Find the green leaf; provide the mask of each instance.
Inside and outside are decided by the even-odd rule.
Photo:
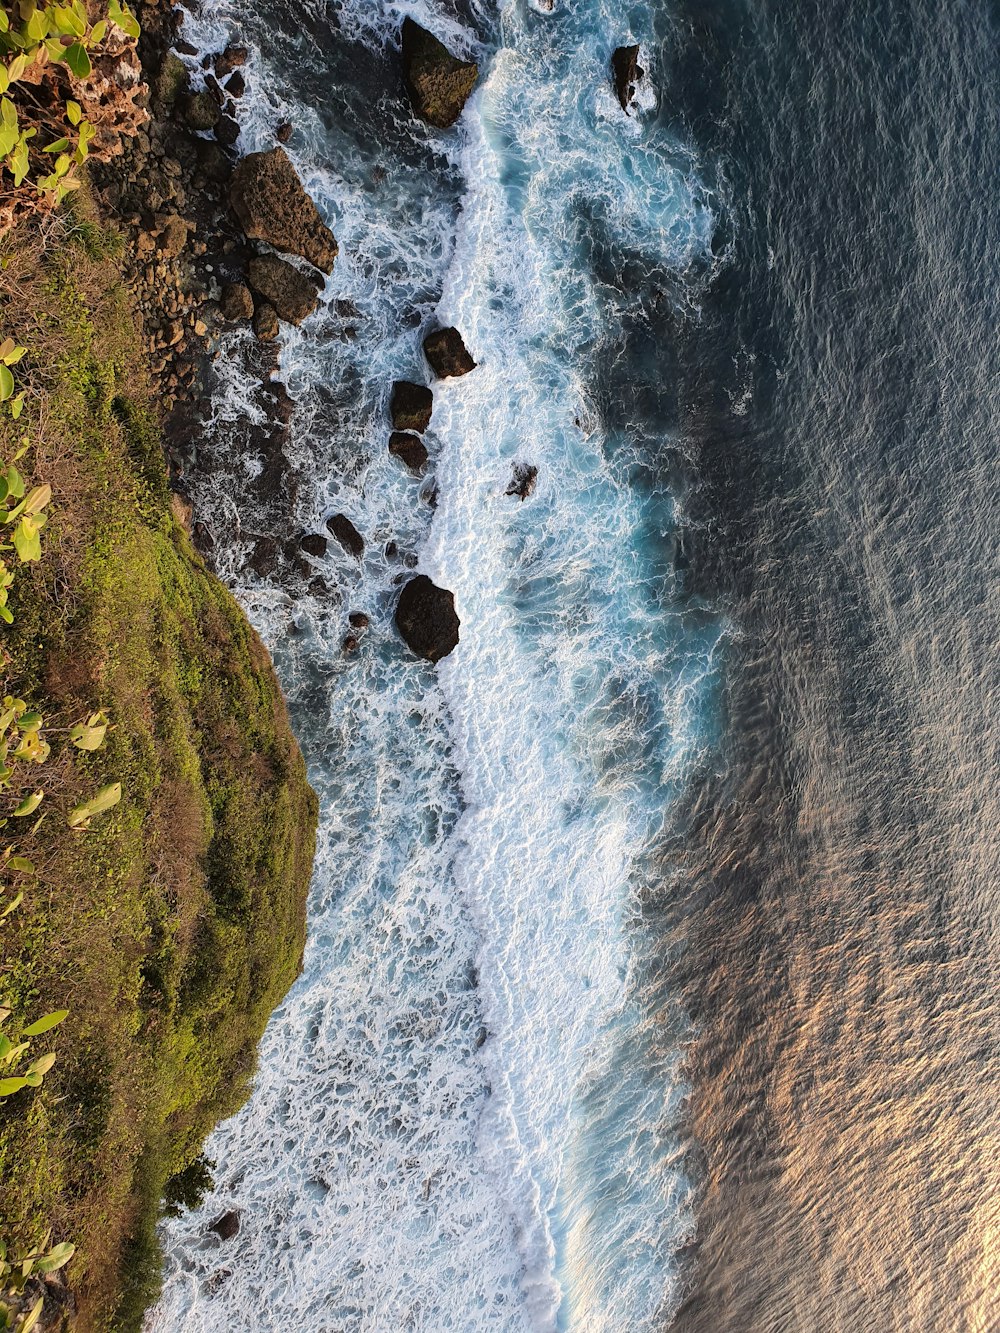
[[[104,740],[109,720],[103,712],[92,714],[87,723],[78,723],[71,729],[69,734],[71,742],[80,749],[91,751],[99,749]]]
[[[90,29],[89,40],[91,46],[99,45],[107,33],[108,25],[105,20],[101,20]]]
[[[132,38],[137,39],[140,34],[140,28],[138,23],[127,7],[120,4],[118,0],[109,0],[108,10],[109,18]]]
[[[9,400],[9,407],[12,419],[17,420],[22,412],[26,393],[22,392]],[[17,177],[17,172],[15,172],[15,184],[19,184]],[[5,495],[1,498],[6,498],[6,483],[4,483],[4,489]]]
[[[56,1246],[36,1264],[36,1272],[43,1274],[52,1273],[65,1266],[72,1258],[75,1252],[75,1246],[68,1241]]]
[[[47,16],[43,10],[36,9],[29,18],[25,29],[27,37],[32,41],[39,42],[46,37],[48,29]]]
[[[64,137],[44,147],[42,151],[46,153],[60,153],[69,147],[69,139]]]
[[[121,783],[114,783],[103,788],[89,801],[77,807],[70,813],[68,821],[70,828],[86,827],[94,816],[110,809],[120,801],[122,792]]]
[[[71,125],[78,126],[82,118],[82,107],[75,101],[71,99],[66,101],[66,115]]]
[[[77,42],[67,48],[63,58],[73,74],[80,79],[85,79],[92,73],[92,67],[90,58],[86,50],[80,43]]]
[[[4,1097],[9,1096],[27,1086],[27,1080],[18,1076],[12,1078],[0,1079],[0,1097]]]
[[[50,1052],[33,1061],[26,1072],[26,1076],[31,1075],[36,1075],[41,1078],[50,1071],[56,1060],[56,1056],[55,1052]]]
[[[19,54],[12,60],[7,68],[9,79],[12,83],[18,81],[23,75],[27,67],[28,61],[27,55]]]
[[[24,799],[15,809],[12,813],[13,817],[27,817],[34,813],[40,804],[44,797],[44,790],[39,790],[30,796]]]
[[[0,402],[4,402],[13,395],[15,386],[13,375],[6,365],[0,363]]]
[[[20,716],[17,721],[18,728],[23,731],[29,731],[36,730],[43,724],[43,716],[36,711],[27,711]]]
[[[0,94],[6,93],[10,83],[10,79],[7,67],[0,63]]]
[[[4,471],[4,475],[7,483],[10,495],[17,499],[21,499],[25,494],[25,484],[16,467],[11,463]],[[0,367],[1,374],[3,367]]]
[[[20,1327],[17,1333],[27,1333],[36,1326],[41,1316],[44,1304],[44,1295],[35,1304]]]
[[[0,921],[1,921],[16,910],[19,905],[23,901],[24,895],[23,891],[19,891],[12,900],[0,913]]]
[[[13,544],[21,561],[26,563],[41,560],[41,549],[38,525],[31,516],[25,515],[16,526],[13,535]]]
[[[58,1010],[50,1013],[23,1030],[23,1037],[35,1037],[61,1024],[69,1014],[69,1010]]]
[[[9,859],[7,863],[8,868],[21,873],[34,873],[35,869],[34,863],[25,857],[15,856]]]

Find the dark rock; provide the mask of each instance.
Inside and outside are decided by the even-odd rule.
[[[346,656],[354,653],[359,649],[359,641],[356,635],[352,634],[345,635],[342,645],[342,651]]]
[[[219,142],[226,146],[231,147],[237,143],[240,135],[240,127],[238,122],[232,115],[222,114],[214,128],[214,133]]]
[[[358,318],[360,313],[354,301],[349,299],[339,298],[334,303],[334,307],[337,315],[343,318]]]
[[[159,230],[158,239],[158,248],[162,256],[166,258],[174,258],[180,255],[187,244],[190,223],[176,213],[166,218]]]
[[[225,91],[232,97],[238,99],[242,98],[245,92],[246,85],[244,75],[238,70],[229,77],[225,84]]]
[[[238,1234],[240,1227],[240,1215],[238,1210],[229,1210],[221,1215],[210,1225],[209,1230],[214,1232],[224,1241],[231,1239]]]
[[[439,588],[425,575],[418,575],[407,582],[401,593],[396,611],[395,620],[400,633],[413,652],[431,662],[436,662],[453,651],[459,640],[460,622],[454,608],[454,595],[449,591]]]
[[[300,545],[303,551],[312,556],[318,558],[322,558],[326,553],[328,544],[327,539],[320,534],[310,533],[305,535],[301,538]]]
[[[173,51],[167,51],[164,55],[154,85],[154,95],[166,109],[172,108],[180,96],[189,90],[189,72],[183,61]]]
[[[521,463],[514,463],[511,482],[505,493],[508,496],[515,496],[524,502],[533,492],[537,482],[538,470],[537,466]]]
[[[220,144],[213,141],[199,140],[197,146],[198,163],[201,170],[208,179],[219,184],[225,184],[230,178],[233,171],[233,163]]]
[[[230,193],[232,207],[249,239],[265,241],[277,249],[302,256],[325,273],[331,273],[337,253],[337,244],[331,231],[322,221],[313,201],[304,189],[284,149],[275,148],[269,151],[250,154],[242,159],[234,170]]]
[[[398,555],[398,544],[394,541],[390,541],[385,544],[384,552],[387,559],[395,559]]]
[[[415,552],[404,552],[401,558],[404,565],[407,569],[415,569],[419,562],[419,558]]]
[[[253,299],[249,289],[244,283],[232,282],[225,285],[222,290],[220,304],[221,313],[225,319],[233,322],[252,318],[254,311]]]
[[[422,440],[416,435],[397,431],[390,435],[388,447],[391,454],[399,459],[412,471],[419,474],[426,466],[428,459],[428,452]]]
[[[426,358],[435,374],[438,378],[460,377],[475,369],[476,363],[468,352],[460,333],[455,328],[444,328],[431,333],[424,341],[423,345]]]
[[[405,82],[415,111],[426,121],[439,128],[448,128],[458,119],[478,77],[478,66],[473,62],[464,62],[453,56],[441,42],[411,19],[405,18],[402,29],[402,58]]]
[[[314,282],[290,263],[274,255],[266,255],[251,259],[247,267],[247,277],[250,287],[274,307],[280,319],[298,325],[315,310],[318,302],[318,292]]]
[[[241,45],[229,44],[222,53],[215,57],[214,68],[216,76],[221,79],[246,64],[249,58],[249,51],[247,47]]]
[[[274,537],[261,537],[255,544],[248,560],[249,568],[262,577],[267,577],[276,571],[279,557],[279,543]]]
[[[263,341],[272,341],[278,338],[280,330],[278,314],[272,305],[266,303],[258,307],[254,319],[254,330],[258,338]]]
[[[367,614],[360,612],[354,612],[349,614],[348,619],[349,623],[353,628],[361,630],[367,629],[370,623],[370,619]]]
[[[292,124],[288,122],[283,122],[277,127],[275,136],[279,144],[285,144],[290,141],[294,128]]]
[[[329,592],[329,588],[325,580],[317,576],[312,578],[307,585],[309,593],[316,597],[321,597],[326,596]]]
[[[643,76],[644,70],[638,65],[639,45],[616,48],[612,58],[612,68],[614,84],[618,98],[623,109],[627,114],[629,105],[635,94],[635,85]]]
[[[219,105],[220,109],[224,107],[226,100],[226,95],[221,85],[216,77],[212,74],[207,74],[205,78],[206,87],[213,96]]]
[[[185,94],[178,102],[181,117],[185,125],[192,130],[201,132],[213,129],[219,119],[221,112],[218,104],[209,91]]]
[[[201,519],[195,522],[192,531],[192,536],[195,543],[199,550],[204,551],[210,551],[214,549],[215,545],[215,540],[211,532],[207,526]]]
[[[348,552],[356,558],[360,559],[364,551],[364,539],[350,520],[344,514],[336,514],[327,520],[327,527],[332,534]]]
[[[415,431],[419,433],[426,431],[431,419],[433,404],[433,395],[431,390],[425,386],[405,381],[399,381],[394,384],[390,410],[393,427],[398,431]]]

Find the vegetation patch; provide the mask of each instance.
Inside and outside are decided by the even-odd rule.
[[[0,933],[0,998],[20,1027],[54,1010],[69,1012],[51,1036],[57,1058],[41,1083],[0,1100],[0,1236],[11,1253],[31,1253],[48,1238],[77,1246],[65,1267],[80,1329],[135,1330],[160,1278],[155,1226],[168,1180],[172,1200],[187,1200],[192,1179],[205,1177],[201,1150],[206,1133],[247,1098],[262,1028],[298,971],[304,939],[305,896],[313,857],[316,807],[268,655],[231,596],[206,569],[173,515],[134,320],[120,280],[116,239],[87,215],[86,191],[80,190],[68,221],[23,225],[0,241],[0,336],[28,349],[16,368],[25,397],[20,417],[0,419],[0,459],[31,443],[18,465],[28,482],[52,486],[41,560],[14,568],[7,599],[15,621],[1,630],[3,693],[44,715],[46,735],[107,723],[100,747],[54,746],[44,770],[46,817],[19,838],[18,850],[33,866],[33,885]],[[73,813],[119,782],[121,799],[70,827]],[[10,798],[23,801],[40,784],[37,769]]]

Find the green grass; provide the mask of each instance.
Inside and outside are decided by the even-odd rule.
[[[206,1132],[246,1100],[263,1024],[298,972],[303,944],[305,895],[313,856],[316,806],[267,654],[231,596],[205,568],[173,516],[131,312],[120,284],[115,245],[90,218],[55,246],[16,232],[0,250],[0,337],[11,334],[30,348],[19,379],[30,387],[24,422],[38,443],[24,461],[33,481],[49,481],[54,493],[42,564],[20,573],[10,596],[16,624],[0,640],[7,655],[5,692],[18,693],[45,713],[48,727],[70,723],[101,706],[114,725],[102,750],[55,757],[38,773],[52,811],[26,850],[40,867],[39,882],[0,937],[0,993],[25,1018],[59,1006],[72,1011],[53,1044],[60,1058],[40,1090],[22,1092],[0,1105],[0,1239],[29,1246],[48,1226],[79,1249],[66,1274],[80,1305],[80,1329],[135,1330],[159,1280],[155,1225],[166,1180],[198,1157]],[[57,812],[106,783],[122,781],[123,802],[84,834],[70,834]],[[11,454],[18,431],[8,421],[0,433],[0,449]]]

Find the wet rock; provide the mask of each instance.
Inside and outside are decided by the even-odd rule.
[[[297,325],[315,310],[318,303],[318,292],[315,283],[291,264],[272,254],[251,259],[247,267],[247,277],[250,287],[273,306],[281,320]]]
[[[399,381],[394,384],[390,410],[393,427],[398,431],[412,431],[423,433],[430,423],[433,406],[433,395],[431,390],[425,386],[405,381]]]
[[[464,62],[454,57],[441,42],[411,19],[405,18],[402,29],[402,57],[405,82],[414,109],[420,117],[438,128],[448,128],[458,119],[478,77],[478,66],[473,62]]]
[[[416,435],[397,431],[390,435],[388,446],[390,454],[398,458],[413,472],[418,474],[422,472],[428,463],[428,452],[422,440]]]
[[[367,614],[360,612],[351,612],[348,617],[349,624],[354,628],[360,630],[368,629],[371,620]]]
[[[242,159],[234,170],[230,193],[233,209],[248,238],[264,241],[280,250],[302,256],[325,273],[331,273],[337,253],[337,244],[331,231],[322,221],[313,201],[303,187],[294,168],[283,149],[279,147],[268,151],[250,154]]]
[[[388,541],[385,546],[384,551],[386,558],[390,560],[396,559],[398,555],[398,544],[394,541]]]
[[[233,162],[218,142],[199,140],[197,146],[197,156],[200,169],[209,180],[219,184],[223,184],[230,179],[233,171]]]
[[[220,1240],[226,1241],[231,1239],[238,1234],[240,1227],[240,1215],[238,1210],[232,1209],[222,1214],[209,1226],[209,1230],[219,1236]]]
[[[268,577],[276,571],[278,565],[280,550],[278,540],[272,537],[262,537],[255,543],[248,561],[248,567],[261,577]]]
[[[183,61],[173,51],[167,51],[164,55],[154,83],[154,95],[167,110],[172,109],[180,96],[187,93],[189,86],[189,72]]]
[[[244,75],[238,70],[229,77],[224,86],[227,93],[232,97],[238,99],[242,98],[245,92],[246,85]]]
[[[249,289],[245,284],[233,282],[225,285],[221,291],[220,308],[224,319],[233,322],[252,318],[254,310],[253,298]]]
[[[191,130],[202,132],[213,130],[221,114],[221,109],[211,93],[207,91],[186,94],[178,100],[178,105],[183,123]]]
[[[359,640],[357,636],[353,634],[349,634],[345,636],[342,645],[342,651],[345,655],[349,655],[358,651],[359,645]]]
[[[222,114],[214,128],[215,135],[219,142],[228,147],[234,146],[238,141],[240,134],[240,127],[238,121],[232,116],[228,114]]]
[[[443,328],[432,333],[423,341],[424,353],[437,378],[460,377],[475,369],[476,363],[467,350],[462,337],[456,328]]]
[[[316,558],[322,558],[326,553],[328,545],[327,539],[320,534],[308,533],[301,538],[300,545],[303,551]]]
[[[538,474],[537,466],[521,463],[515,463],[512,472],[512,480],[505,493],[507,496],[516,497],[523,501],[530,497],[536,486]]]
[[[406,583],[399,598],[395,618],[398,631],[413,652],[431,662],[436,662],[453,651],[459,640],[460,622],[454,607],[454,595],[449,591],[439,588],[425,575],[417,575]]]
[[[635,96],[635,86],[643,76],[644,70],[638,65],[639,45],[632,45],[617,48],[612,57],[612,70],[615,89],[622,108],[627,114],[629,105]]]
[[[218,104],[220,109],[224,107],[226,100],[226,95],[218,79],[212,73],[205,76],[205,82],[207,90],[212,94]]]
[[[360,559],[364,551],[364,539],[350,520],[344,514],[335,514],[327,520],[327,528],[350,555]]]
[[[232,73],[246,64],[249,58],[249,49],[245,46],[230,43],[222,53],[215,57],[214,68],[216,76],[221,79]]]
[[[195,522],[192,531],[192,536],[198,549],[202,551],[210,551],[214,549],[215,545],[215,540],[211,532],[207,526],[201,519]]]
[[[294,128],[290,122],[283,122],[277,127],[275,136],[279,144],[285,144],[289,142],[292,136]]]
[[[254,330],[258,338],[263,341],[273,341],[277,339],[280,331],[279,318],[275,308],[269,304],[264,303],[257,309],[254,319]]]

